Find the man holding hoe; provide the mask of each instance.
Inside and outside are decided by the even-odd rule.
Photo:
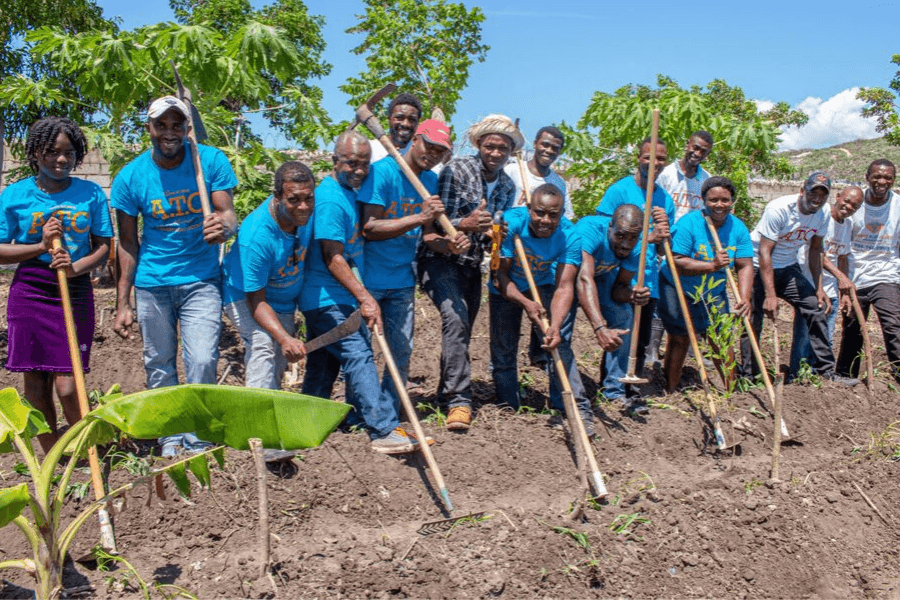
[[[401,378],[407,382],[409,361],[413,348],[415,284],[416,278],[414,268],[417,245],[424,225],[430,225],[445,209],[436,194],[423,200],[393,157],[387,156],[371,165],[370,173],[361,186],[358,197],[362,213],[362,234],[365,239],[363,281],[366,288],[379,305],[385,325],[384,333]],[[426,120],[419,125],[408,151],[402,158],[431,195],[437,192],[437,175],[430,170],[452,146],[449,127],[438,120]],[[399,395],[387,370],[383,377],[381,391],[383,404],[391,401],[399,412]],[[458,254],[469,248],[469,238],[460,233],[455,243],[450,245],[450,251]]]
[[[179,328],[187,383],[215,383],[221,325],[220,267],[217,246],[238,230],[232,195],[237,179],[225,155],[216,148],[197,145],[203,174],[210,197],[212,211],[204,217],[190,151],[185,143],[191,125],[188,107],[175,97],[167,96],[154,101],[149,107],[147,128],[152,147],[125,166],[113,182],[110,204],[116,209],[119,230],[116,333],[127,340],[136,314],[143,341],[147,387],[151,389],[178,384],[176,361]],[[172,456],[182,449],[198,451],[207,445],[191,433],[161,438],[162,456]],[[143,220],[142,236],[138,235],[138,217]],[[131,302],[134,288],[135,307]]]
[[[380,393],[377,370],[373,358],[369,329],[383,326],[379,304],[353,271],[357,269],[364,275],[363,239],[360,232],[357,190],[369,173],[370,147],[366,137],[356,131],[346,131],[335,140],[332,172],[321,181],[315,192],[314,239],[308,259],[308,268],[299,303],[306,323],[308,339],[313,339],[339,326],[358,308],[366,322],[355,332],[308,355],[302,390],[304,394],[329,398],[339,371],[343,370],[346,386],[346,400],[355,409],[347,417],[348,425],[363,424],[368,429],[373,451],[386,454],[409,453],[417,448],[418,440],[407,435],[400,425],[397,408]]]
[[[541,320],[548,315],[545,307],[549,307],[550,326],[543,338],[543,348],[550,350],[557,348],[564,366],[588,436],[594,436],[593,415],[570,345],[577,311],[572,310],[576,275],[581,261],[581,241],[570,221],[563,218],[563,193],[552,184],[544,184],[535,189],[529,207],[513,207],[503,214],[509,228],[501,247],[497,286],[489,285],[491,366],[498,399],[517,410],[520,405],[517,359],[521,318],[524,310],[534,327],[541,331]],[[564,411],[561,386],[553,362],[550,368],[550,399],[552,408]],[[515,239],[519,236],[529,265],[522,265],[515,251]],[[532,299],[525,271],[526,266],[531,272],[540,297]]]
[[[472,327],[479,309],[482,289],[481,265],[485,246],[491,239],[484,235],[492,227],[492,214],[513,206],[515,187],[503,168],[512,152],[523,145],[523,139],[514,123],[505,115],[489,115],[469,129],[468,136],[477,153],[450,161],[440,174],[438,184],[439,196],[454,227],[469,237],[472,246],[466,251],[458,254],[452,252],[453,241],[432,223],[423,227],[423,241],[418,250],[418,274],[422,288],[441,313],[442,331],[441,375],[438,393],[449,406],[447,429],[463,431],[468,429],[472,420],[469,345]]]

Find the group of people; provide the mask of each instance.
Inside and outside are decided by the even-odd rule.
[[[639,335],[635,372],[658,355],[663,330],[668,334],[664,367],[667,391],[676,390],[688,350],[689,326],[702,336],[710,325],[710,307],[750,317],[758,335],[764,314],[774,318],[780,297],[796,308],[795,370],[804,358],[821,376],[850,385],[856,384],[861,327],[847,306],[854,288],[865,315],[873,305],[881,321],[893,377],[900,378],[900,200],[893,200],[894,165],[885,159],[873,162],[866,175],[867,189],[846,188],[829,207],[830,178],[813,172],[798,193],[771,201],[752,232],[732,213],[736,191],[727,177],[712,177],[701,166],[714,146],[711,134],[699,130],[688,139],[683,156],[670,164],[664,143],[639,142],[634,173],[609,186],[592,215],[575,220],[565,181],[552,167],[566,144],[562,131],[544,126],[535,135],[533,156],[522,165],[510,160],[526,143],[516,124],[503,115],[488,115],[465,132],[475,153],[452,158],[451,129],[439,119],[424,119],[418,98],[402,92],[388,106],[389,135],[405,166],[352,128],[335,139],[331,171],[321,181],[300,161],[285,162],[274,174],[273,194],[238,225],[232,198],[237,179],[223,152],[196,145],[212,209],[205,216],[188,143],[191,113],[177,97],[162,97],[149,106],[146,125],[152,147],[125,166],[113,182],[110,199],[119,226],[116,333],[128,339],[136,319],[140,329],[148,389],[177,384],[176,356],[180,342],[186,383],[215,383],[222,310],[239,331],[244,345],[245,385],[277,390],[288,363],[306,359],[302,393],[327,398],[341,373],[352,409],[346,422],[368,431],[373,451],[389,454],[411,452],[421,443],[401,427],[399,393],[387,371],[379,378],[370,335],[383,335],[404,382],[407,378],[414,337],[416,285],[432,300],[442,319],[439,397],[448,410],[446,428],[465,432],[473,418],[470,343],[484,288],[483,264],[497,265],[487,280],[491,370],[499,403],[520,407],[517,361],[523,312],[534,326],[528,349],[533,364],[549,369],[551,406],[564,411],[561,386],[548,352],[557,350],[588,434],[594,434],[593,411],[571,349],[577,306],[581,306],[603,352],[602,393],[634,415],[649,411],[638,389],[621,382],[629,368],[630,335]],[[51,116],[33,125],[25,147],[34,176],[8,186],[0,196],[0,263],[19,263],[9,294],[9,370],[25,372],[24,396],[45,414],[53,432],[40,437],[45,449],[57,438],[54,387],[69,423],[78,418],[69,358],[60,340],[62,319],[55,270],[64,268],[70,279],[83,365],[88,365],[94,326],[90,270],[106,258],[113,233],[106,197],[98,186],[70,176],[86,154],[86,140],[75,122]],[[364,321],[348,335],[308,354],[297,335],[296,310],[302,312],[308,341],[339,326],[358,311]],[[163,456],[203,448],[206,443],[189,432],[161,439]],[[647,186],[653,191],[645,262],[639,263]],[[844,313],[841,349],[836,362],[831,341],[838,309]],[[735,271],[740,294],[729,310],[725,270]],[[675,282],[680,276],[691,319],[682,314]],[[430,196],[422,198],[404,171],[412,172]],[[746,351],[740,374],[753,375],[755,367]],[[221,264],[219,245],[236,236]],[[533,277],[539,298],[531,294],[528,278]],[[640,323],[633,323],[637,305],[642,306]],[[453,232],[439,225],[447,217]]]

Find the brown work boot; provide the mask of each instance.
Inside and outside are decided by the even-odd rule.
[[[472,414],[470,406],[456,406],[451,408],[446,422],[447,429],[463,431],[469,429],[471,422]]]

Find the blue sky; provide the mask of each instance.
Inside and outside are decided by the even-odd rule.
[[[784,148],[821,147],[862,137],[876,137],[873,124],[861,118],[853,87],[886,86],[897,68],[889,60],[900,48],[890,26],[900,15],[900,4],[847,3],[767,0],[750,3],[653,1],[640,3],[573,0],[535,1],[483,0],[479,3],[487,18],[483,26],[483,42],[491,46],[486,62],[471,67],[469,82],[452,123],[457,133],[486,114],[499,112],[519,118],[527,139],[541,126],[563,120],[573,123],[580,117],[595,91],[611,92],[628,82],[654,84],[658,72],[674,78],[682,85],[704,84],[717,77],[742,88],[748,97],[764,102],[784,100],[813,114],[806,128],[786,132],[781,142]],[[338,85],[364,68],[363,59],[349,52],[363,37],[344,33],[364,10],[362,2],[351,0],[306,0],[311,13],[325,15],[326,60],[333,65],[332,74],[318,82],[324,93],[325,107],[336,121],[353,115]],[[126,28],[173,19],[166,0],[98,0],[107,17],[120,16]],[[270,144],[282,146],[283,140],[271,132],[266,135]],[[253,0],[255,7],[265,3]]]

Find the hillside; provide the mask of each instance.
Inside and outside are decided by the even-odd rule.
[[[878,158],[887,158],[896,164],[900,164],[900,147],[890,145],[882,138],[867,140],[859,140],[821,149],[813,150],[806,149],[784,152],[794,167],[791,179],[802,180],[813,170],[823,170],[829,173],[833,180],[840,180],[852,182],[862,182],[865,170],[872,161]]]

